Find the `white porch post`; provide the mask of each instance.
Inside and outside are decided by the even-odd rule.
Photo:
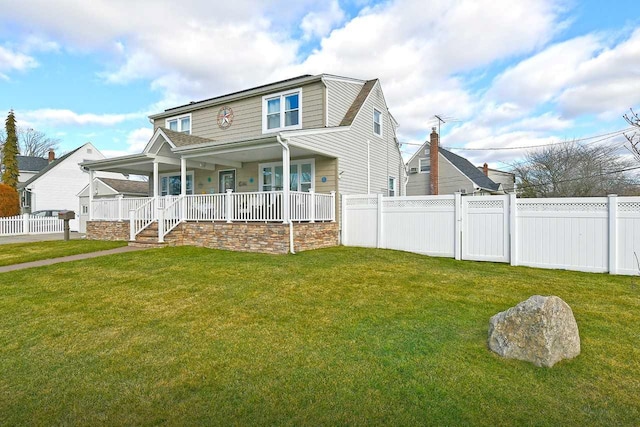
[[[316,202],[315,197],[315,192],[312,188],[309,193],[310,202],[309,205],[309,217],[310,223],[315,223],[315,206]]]
[[[227,224],[232,222],[233,212],[233,205],[232,194],[233,190],[231,189],[227,189],[226,192],[225,200],[226,206],[226,220]]]
[[[181,211],[180,218],[183,223],[186,219],[186,206],[187,184],[187,170],[186,172],[187,165],[187,159],[181,156],[181,196],[180,209]]]
[[[90,179],[89,188],[89,221],[93,221],[93,205],[94,183],[94,171],[90,169],[89,172],[89,181]]]
[[[284,197],[283,210],[283,223],[288,223],[290,218],[290,154],[288,149],[283,146],[282,152],[283,164],[283,193]]]
[[[154,161],[153,166],[153,196],[155,200],[155,206],[159,208],[159,165],[157,161]],[[154,212],[155,215],[158,212]],[[157,219],[157,215],[156,218],[154,219]]]
[[[118,211],[118,222],[122,222],[123,220],[123,212],[122,210],[124,194],[120,194],[116,196],[118,203],[117,207]]]

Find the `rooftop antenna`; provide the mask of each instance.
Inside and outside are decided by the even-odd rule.
[[[441,133],[440,128],[441,124],[442,124],[447,122],[442,118],[441,119],[441,115],[436,115],[434,116],[438,121],[438,133],[440,145],[441,145]]]

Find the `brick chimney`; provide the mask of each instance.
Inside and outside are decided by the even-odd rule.
[[[489,175],[489,170],[488,165],[489,164],[485,163],[483,165],[483,171],[484,175],[488,177]]]
[[[49,149],[48,156],[48,162],[50,163],[54,161],[55,159],[55,153],[53,149]]]
[[[439,136],[437,132],[434,126],[430,135],[430,195],[439,195],[439,164],[438,160],[439,154]]]

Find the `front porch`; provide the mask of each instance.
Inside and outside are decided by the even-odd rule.
[[[337,159],[328,154],[293,145],[277,135],[223,144],[158,128],[142,154],[82,163],[90,173],[87,213],[87,237],[91,239],[124,239],[136,244],[197,245],[216,248],[281,253],[301,249],[338,245],[338,228],[336,220]],[[126,198],[94,198],[93,178],[96,171],[148,176],[150,197]]]

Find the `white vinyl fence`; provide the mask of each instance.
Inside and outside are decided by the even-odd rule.
[[[506,262],[516,265],[633,275],[639,274],[640,242],[640,197],[616,197],[536,199],[516,199],[515,195],[505,196],[464,196],[463,195],[386,197],[379,195],[344,195],[342,201],[342,241],[345,245],[394,249],[467,260]]]
[[[27,214],[9,217],[0,217],[0,236],[5,236],[27,234],[39,234],[62,233],[64,230],[64,221],[55,217],[34,217]]]

